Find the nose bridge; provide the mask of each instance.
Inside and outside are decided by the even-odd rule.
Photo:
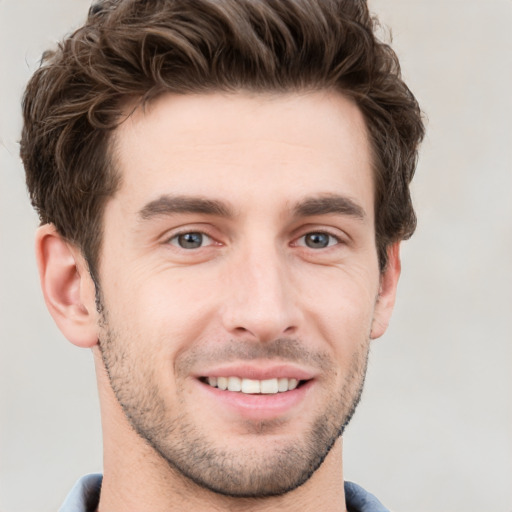
[[[287,265],[286,256],[272,239],[261,237],[248,244],[239,252],[229,282],[228,297],[225,307],[224,320],[226,328],[236,335],[250,336],[262,341],[275,339],[290,334],[297,328],[298,320],[298,313],[294,300],[294,293],[290,270]]]

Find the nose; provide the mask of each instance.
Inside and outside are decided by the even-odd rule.
[[[221,312],[224,328],[235,338],[251,339],[262,342],[271,341],[286,336],[291,336],[297,333],[301,319],[300,309],[297,302],[298,296],[298,291],[294,285],[293,272],[284,255],[279,253],[276,247],[269,243],[267,247],[254,247],[238,255],[236,263],[232,265],[224,284],[225,288],[224,301]]]

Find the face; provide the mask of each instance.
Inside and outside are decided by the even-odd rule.
[[[251,96],[247,94],[163,96],[143,111],[138,109],[115,133],[115,153],[122,180],[119,190],[106,206],[99,272],[103,311],[99,329],[100,347],[114,393],[130,424],[175,470],[207,489],[233,496],[266,496],[284,493],[304,483],[320,465],[355,409],[364,379],[369,340],[382,309],[379,293],[381,283],[375,243],[373,192],[370,152],[362,115],[350,101],[335,93],[319,92],[299,95]]]

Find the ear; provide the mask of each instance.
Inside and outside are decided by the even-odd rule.
[[[381,274],[380,281],[380,286],[376,304],[370,337],[372,339],[378,338],[384,334],[389,324],[395,301],[398,282],[401,270],[400,254],[399,253],[400,243],[398,242],[389,247],[387,251],[388,261],[387,266]]]
[[[53,225],[47,224],[38,228],[36,236],[36,255],[42,290],[47,307],[57,325],[66,338],[74,344],[81,347],[89,348],[97,344],[98,340],[97,324],[99,315],[96,310],[95,297],[95,288],[86,263],[79,250],[60,236]]]

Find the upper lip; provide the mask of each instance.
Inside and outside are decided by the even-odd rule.
[[[265,380],[275,378],[293,378],[297,380],[309,380],[315,377],[315,372],[305,368],[293,364],[285,363],[268,363],[259,365],[252,363],[242,363],[217,366],[212,368],[206,369],[195,375],[197,378],[206,377],[235,377],[257,380]]]

